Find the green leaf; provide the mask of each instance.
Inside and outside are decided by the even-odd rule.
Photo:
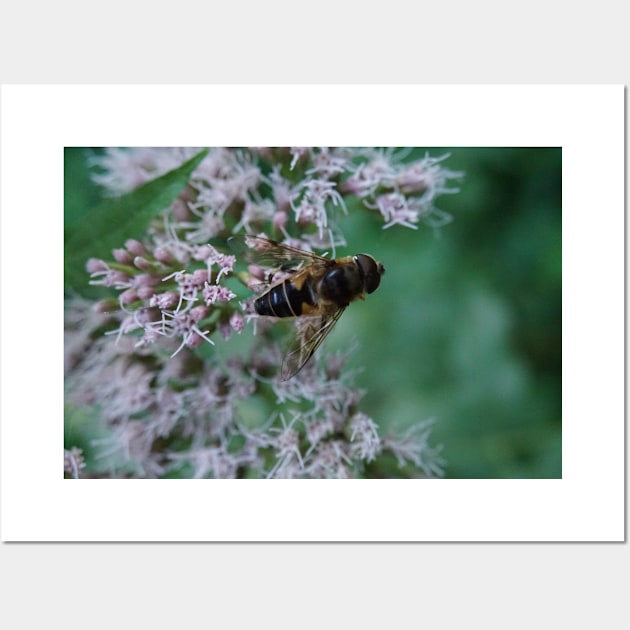
[[[125,241],[132,238],[141,239],[152,219],[158,214],[169,207],[186,186],[192,173],[208,153],[206,149],[177,168],[121,197],[106,200],[97,206],[87,210],[71,229],[67,226],[64,257],[65,288],[84,294],[88,284],[88,275],[85,269],[85,263],[90,258],[110,258],[112,249],[124,246]]]

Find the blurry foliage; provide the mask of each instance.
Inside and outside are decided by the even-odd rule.
[[[405,427],[420,418],[435,417],[434,439],[443,444],[447,478],[561,478],[561,467],[561,180],[562,154],[560,148],[430,148],[430,155],[451,154],[443,164],[466,174],[458,194],[439,197],[437,206],[453,215],[453,222],[435,232],[421,225],[417,232],[398,228],[384,231],[365,215],[354,213],[340,222],[351,250],[369,251],[383,262],[387,271],[380,288],[365,304],[350,308],[338,326],[332,346],[351,336],[360,342],[350,364],[363,367],[357,382],[368,390],[363,407],[382,426]],[[410,159],[425,153],[419,149]]]
[[[368,391],[361,406],[387,434],[387,427],[402,430],[425,418],[435,417],[432,442],[443,444],[447,478],[561,478],[561,453],[561,189],[562,153],[560,148],[416,148],[408,159],[449,154],[445,167],[466,172],[458,194],[440,196],[436,205],[453,216],[453,222],[436,231],[422,224],[417,231],[397,226],[387,230],[367,212],[351,212],[338,221],[349,245],[335,255],[368,252],[384,263],[387,272],[379,289],[363,303],[351,305],[320,352],[353,349],[348,367],[360,369],[355,382]],[[100,199],[100,192],[88,179],[85,150],[65,151],[66,227],[72,229],[78,215]]]
[[[173,202],[186,186],[191,174],[207,154],[208,150],[204,150],[178,168],[146,183],[130,193],[116,198],[105,199],[101,204],[81,206],[70,192],[74,187],[69,179],[73,175],[66,167],[65,175],[66,206],[64,266],[65,270],[65,286],[85,295],[90,293],[84,263],[90,257],[108,257],[113,249],[123,246],[126,240],[132,238],[141,239],[151,220]],[[93,189],[90,185],[78,198],[85,197],[89,202]],[[86,181],[86,173],[78,173],[78,181]],[[66,155],[66,166],[70,158]]]

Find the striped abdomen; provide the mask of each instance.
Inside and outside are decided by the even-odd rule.
[[[266,293],[257,299],[254,306],[257,314],[265,316],[284,317],[293,317],[313,313],[317,302],[316,295],[313,289],[310,277],[304,277],[300,287],[289,278],[273,287]]]

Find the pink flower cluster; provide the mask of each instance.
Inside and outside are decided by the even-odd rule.
[[[266,234],[304,249],[331,248],[346,243],[338,223],[339,215],[360,209],[373,214],[386,229],[398,225],[416,229],[421,222],[437,228],[450,219],[433,204],[439,195],[458,191],[448,183],[462,175],[442,167],[443,157],[407,161],[407,150],[291,147],[215,148],[208,152],[175,202],[149,225],[142,239],[128,239],[111,252],[111,258],[91,258],[86,264],[91,284],[105,288],[109,294],[94,303],[74,298],[66,303],[66,394],[68,405],[90,410],[101,434],[93,443],[99,458],[87,464],[93,476],[187,477],[340,478],[378,475],[380,458],[391,455],[407,475],[441,476],[443,461],[429,444],[427,424],[401,436],[381,436],[377,423],[359,408],[364,393],[354,386],[341,358],[321,354],[296,377],[286,382],[278,378],[283,352],[267,322],[255,318],[256,341],[236,352],[230,355],[233,334],[242,332],[250,315],[236,293],[245,285],[244,296],[251,296],[251,285],[265,277],[262,270],[237,271],[238,255],[228,249],[227,239],[234,234]],[[95,181],[113,196],[124,194],[176,168],[200,151],[192,148],[107,149],[91,159]],[[80,449],[71,448],[64,452],[64,468],[69,476],[78,477],[86,464]]]
[[[120,311],[120,324],[115,331],[118,335],[142,331],[136,345],[140,346],[156,342],[159,338],[180,339],[175,354],[184,346],[195,347],[206,341],[213,343],[209,336],[217,326],[208,322],[208,318],[237,295],[227,287],[219,284],[220,280],[232,272],[235,262],[235,256],[221,253],[210,245],[192,246],[179,242],[169,244],[162,242],[158,251],[131,239],[125,243],[125,248],[117,249],[112,253],[114,261],[90,259],[86,266],[91,275],[91,284],[111,287],[120,291],[116,307],[109,298],[98,302],[95,308],[101,312]],[[220,317],[219,325],[233,322],[232,328],[239,333],[242,327],[231,311],[225,311]],[[173,271],[175,265],[188,265],[202,262],[206,266],[189,272],[184,269]]]
[[[219,478],[337,478],[361,477],[381,454],[394,456],[403,468],[410,464],[421,469],[423,476],[441,476],[441,462],[423,434],[414,446],[413,435],[380,437],[376,423],[358,408],[364,393],[352,384],[352,374],[345,372],[343,356],[323,357],[304,369],[299,377],[284,383],[272,369],[282,351],[275,345],[255,346],[248,357],[233,357],[227,361],[201,362],[191,347],[184,348],[173,358],[153,351],[154,345],[138,349],[128,337],[113,345],[105,336],[92,341],[84,333],[102,325],[85,300],[75,300],[67,306],[73,312],[66,329],[66,345],[80,350],[80,360],[73,363],[66,376],[67,404],[98,411],[107,436],[93,441],[98,457],[90,472],[103,476]],[[64,453],[65,469],[69,476],[78,477],[85,464],[80,450],[70,449]],[[252,416],[254,408],[262,411]]]

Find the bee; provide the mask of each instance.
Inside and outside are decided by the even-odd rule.
[[[281,374],[282,380],[289,380],[301,370],[331,331],[349,304],[374,292],[378,287],[385,271],[383,265],[367,253],[338,258],[329,258],[257,236],[245,236],[244,243],[249,250],[244,254],[249,261],[265,267],[275,267],[281,278],[274,281],[272,273],[268,278],[264,291],[254,302],[254,311],[261,316],[296,319],[295,334],[284,359]]]

